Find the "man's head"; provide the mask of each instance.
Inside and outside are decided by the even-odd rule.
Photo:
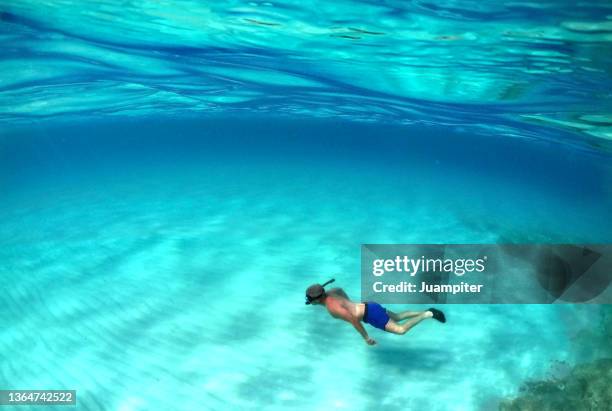
[[[323,286],[319,284],[314,284],[309,287],[306,291],[306,300],[305,304],[321,304],[325,297],[326,296],[325,291]]]
[[[326,294],[324,288],[327,285],[333,283],[336,279],[331,279],[321,285],[317,284],[311,285],[306,291],[306,304],[323,304],[326,297]]]

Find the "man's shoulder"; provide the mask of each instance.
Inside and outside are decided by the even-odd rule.
[[[345,291],[341,288],[338,287],[336,288],[331,289],[325,293],[329,294],[341,297],[347,299],[348,299],[348,296]]]

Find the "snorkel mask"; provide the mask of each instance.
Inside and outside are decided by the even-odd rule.
[[[334,282],[336,279],[332,279],[322,284],[315,284],[309,287],[306,291],[306,300],[305,305],[309,305],[315,300],[323,296],[325,293],[324,287],[329,284]]]

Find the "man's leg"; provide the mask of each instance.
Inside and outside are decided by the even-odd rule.
[[[399,313],[395,313],[387,309],[386,311],[390,318],[396,322],[399,322],[406,319],[415,317],[422,313],[422,311],[404,311]]]
[[[392,319],[389,320],[385,327],[385,330],[392,333],[402,335],[409,331],[413,327],[425,319],[432,318],[433,316],[432,312],[428,311],[424,311],[411,318],[411,319],[402,324],[399,324]]]

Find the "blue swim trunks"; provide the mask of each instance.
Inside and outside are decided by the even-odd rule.
[[[365,309],[363,319],[363,321],[373,326],[382,330],[385,330],[385,326],[390,318],[387,313],[385,309],[380,304],[373,302],[365,302]]]

